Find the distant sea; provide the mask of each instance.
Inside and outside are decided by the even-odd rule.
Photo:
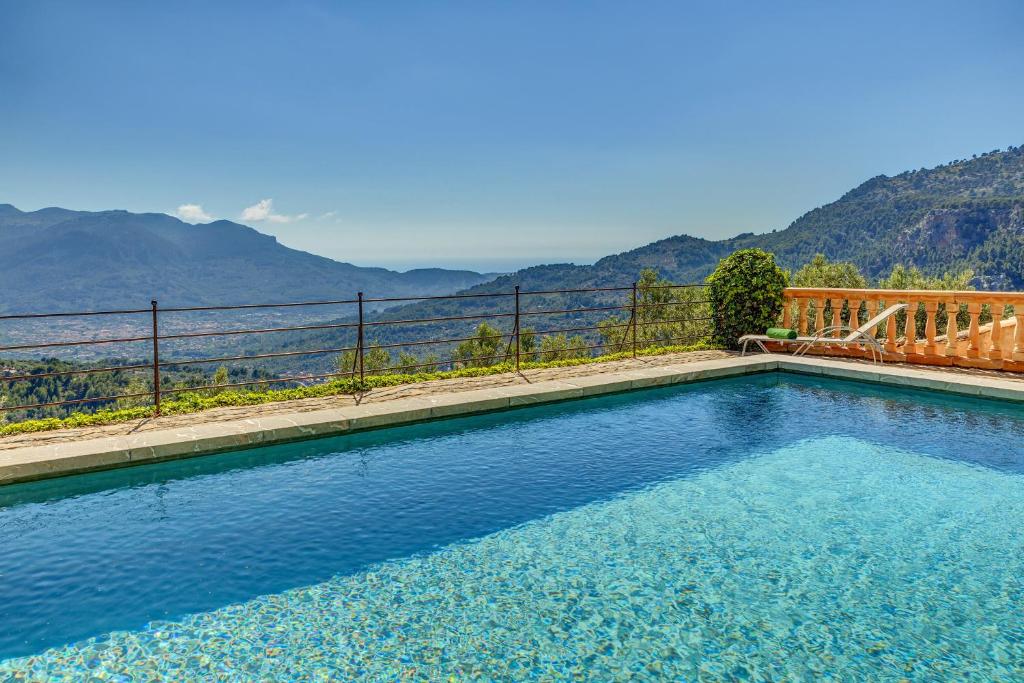
[[[404,261],[375,261],[371,263],[356,263],[362,265],[381,267],[402,272],[414,269],[427,268],[440,268],[458,270],[469,270],[482,273],[511,273],[524,268],[545,264],[566,262],[562,260],[542,256],[535,258],[489,258],[440,260],[420,261],[416,260]],[[588,262],[575,260],[573,262],[582,264]]]

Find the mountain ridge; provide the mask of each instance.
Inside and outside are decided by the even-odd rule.
[[[363,290],[378,296],[393,296],[452,293],[495,277],[467,270],[417,269],[403,272],[357,266],[281,245],[276,238],[244,225],[224,220],[194,226],[162,213],[136,214],[121,210],[82,212],[52,207],[26,213],[7,203],[0,205],[0,251],[10,264],[0,272],[0,312],[49,312],[59,310],[137,306],[153,297],[170,306],[219,305],[316,299],[348,299]]]
[[[935,276],[947,271],[969,269],[975,271],[975,285],[983,289],[1024,289],[1024,145],[892,176],[878,175],[849,190],[838,199],[805,212],[784,229],[757,234],[747,232],[719,241],[679,234],[603,258],[588,266],[560,264],[523,269],[472,288],[473,292],[506,290],[518,284],[525,289],[547,289],[562,281],[580,287],[629,285],[644,267],[654,268],[662,276],[679,283],[701,283],[721,258],[740,248],[760,248],[773,253],[784,268],[797,269],[819,252],[834,260],[852,261],[872,280],[888,274],[895,265],[916,266]]]
[[[9,204],[0,205],[0,250],[13,265],[0,272],[0,312],[139,305],[153,296],[168,305],[211,305],[325,298],[348,298],[359,290],[381,297],[510,291],[516,284],[527,290],[579,288],[629,285],[643,268],[652,267],[662,276],[679,283],[701,282],[722,257],[737,249],[756,247],[773,252],[781,265],[794,270],[820,252],[834,260],[852,261],[872,280],[889,273],[894,265],[914,265],[931,274],[970,269],[975,273],[974,284],[983,289],[1024,289],[1024,145],[892,176],[878,175],[847,191],[837,200],[809,210],[784,229],[760,234],[745,233],[719,241],[679,234],[603,258],[591,265],[563,264],[538,265],[500,276],[464,271],[421,269],[400,273],[381,268],[364,268],[293,249],[250,227],[224,220],[193,226],[165,214],[134,214],[126,211],[80,212],[54,207],[24,213]]]

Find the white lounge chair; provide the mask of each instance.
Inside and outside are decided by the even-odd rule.
[[[856,329],[843,325],[826,327],[819,331],[812,337],[798,337],[794,339],[779,339],[762,335],[745,335],[738,340],[742,344],[741,355],[745,355],[749,343],[753,342],[766,354],[769,350],[764,346],[765,341],[799,344],[793,355],[803,356],[813,346],[820,345],[841,346],[862,345],[871,351],[873,362],[883,362],[883,346],[871,333],[876,327],[898,312],[907,308],[907,303],[891,305]],[[844,337],[833,337],[827,336],[839,332],[850,332]]]

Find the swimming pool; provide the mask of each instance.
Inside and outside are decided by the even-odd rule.
[[[86,672],[124,680],[487,680],[670,680],[889,679],[988,680],[1024,677],[1024,407],[774,373],[614,396],[0,488],[0,679],[82,680]]]

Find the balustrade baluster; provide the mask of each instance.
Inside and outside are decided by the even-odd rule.
[[[1016,324],[1014,345],[1012,353],[1012,360],[1020,362],[1024,362],[1024,301],[1016,301],[1013,305]]]
[[[897,346],[897,319],[896,315],[890,315],[886,321],[886,341],[884,345],[885,352],[892,353],[896,352]],[[882,302],[884,306],[887,305],[891,302],[887,301]]]
[[[840,329],[841,323],[842,325],[841,315],[844,299],[834,299],[830,299],[832,308],[832,321],[833,331],[831,335],[834,339],[843,336]]]
[[[925,333],[925,355],[937,355],[935,339],[936,333],[936,316],[938,308],[938,301],[925,301],[926,318]]]
[[[968,302],[967,309],[970,318],[968,335],[969,341],[965,356],[972,358],[976,358],[980,356],[979,325],[979,320],[982,304],[979,302]]]
[[[782,326],[788,329],[792,329],[792,311],[793,299],[790,297],[784,297],[783,316]]]
[[[814,332],[816,335],[821,333],[825,326],[824,319],[825,298],[816,298],[815,325]]]
[[[957,354],[957,338],[958,334],[957,315],[959,307],[955,299],[951,299],[945,302],[945,308],[947,316],[947,321],[945,353],[946,357],[955,357]]]
[[[992,319],[990,338],[990,344],[988,352],[988,358],[992,360],[1002,360],[1002,318],[1005,312],[1003,303],[995,303],[991,305]]]
[[[872,318],[878,313],[880,300],[874,299],[865,300],[866,317],[865,315],[865,323]],[[878,326],[876,325],[871,328],[870,332],[871,336],[876,337],[878,336]]]
[[[803,298],[798,299],[799,323],[799,335],[806,336],[808,327],[807,313],[809,301],[810,300]]]
[[[918,308],[918,302],[910,300],[906,312],[905,327],[904,332],[905,336],[904,353],[910,355],[917,353],[916,336],[916,316]]]

